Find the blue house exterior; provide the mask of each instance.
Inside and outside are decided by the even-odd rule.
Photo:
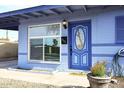
[[[59,71],[72,71],[70,70],[85,71],[90,70],[90,69],[96,62],[100,60],[104,60],[108,62],[109,63],[111,63],[114,55],[118,52],[118,50],[124,47],[124,7],[122,6],[111,6],[107,5],[101,6],[95,5],[89,6],[91,5],[67,5],[69,6],[63,5],[43,5],[45,6],[41,6],[25,9],[3,13],[0,14],[0,29],[3,29],[18,30],[19,34],[18,57],[18,66],[19,68],[28,69],[37,69]],[[118,60],[123,61],[123,57]]]

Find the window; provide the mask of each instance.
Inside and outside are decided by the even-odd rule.
[[[38,60],[43,60],[43,39],[30,39],[30,50],[31,52],[30,53],[31,59]]]
[[[46,38],[45,41],[45,61],[59,61],[60,57],[60,38],[56,37],[58,38]]]
[[[116,34],[115,32],[116,38],[116,43],[124,43],[124,16],[117,16],[115,21],[116,23]]]
[[[60,62],[60,51],[61,37],[60,24],[50,24],[52,25],[47,25],[35,26],[29,27],[29,49],[30,47],[29,52],[29,59],[32,60],[40,60],[42,62]]]

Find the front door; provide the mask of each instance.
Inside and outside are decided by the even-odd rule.
[[[69,28],[69,32],[68,30],[69,34],[69,67],[72,69],[85,70],[89,70],[91,66],[91,21],[89,20],[85,21],[82,21],[70,22],[68,26]]]

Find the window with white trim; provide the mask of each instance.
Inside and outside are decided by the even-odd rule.
[[[61,44],[60,46],[61,42],[61,25],[59,24],[51,24],[47,25],[42,25],[36,26],[32,26],[28,28],[29,36],[29,60],[39,60],[43,62],[60,62],[60,50]]]

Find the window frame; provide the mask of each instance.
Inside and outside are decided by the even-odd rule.
[[[48,24],[44,24],[36,25],[32,25],[28,26],[28,63],[42,63],[55,64],[61,64],[61,35],[62,29],[62,24],[60,23],[50,23]],[[30,51],[31,53],[30,48],[30,39],[42,39],[43,37],[43,51],[44,51],[45,46],[44,45],[44,38],[51,38],[49,37],[54,38],[60,38],[60,42],[59,40],[60,44],[59,43],[60,47],[60,59],[59,57],[60,60],[58,61],[45,61],[44,59],[45,57],[45,52],[43,52],[43,59],[43,60],[36,60],[30,59]],[[30,37],[30,32],[29,28],[31,27],[44,26],[50,25],[54,25],[55,24],[59,24],[60,26],[60,35],[44,36],[34,36]]]

